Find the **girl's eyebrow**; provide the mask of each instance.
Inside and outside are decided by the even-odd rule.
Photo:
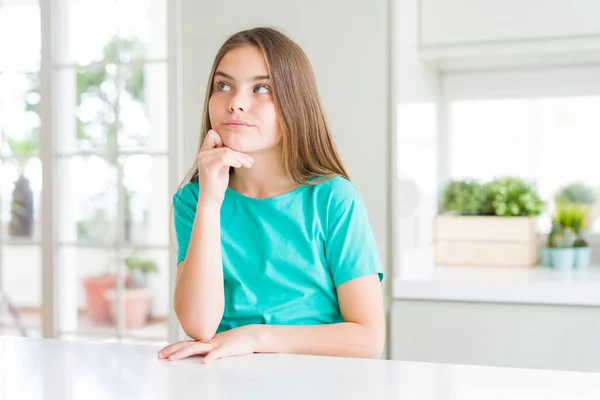
[[[217,76],[221,76],[225,78],[230,80],[235,81],[235,80],[232,76],[220,71],[216,71],[214,75]],[[251,79],[251,81],[267,80],[270,79],[269,75],[258,75]]]

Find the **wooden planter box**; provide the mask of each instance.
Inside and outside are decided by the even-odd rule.
[[[539,257],[539,242],[535,217],[462,216],[454,216],[442,215],[435,218],[435,260],[438,265],[464,265],[529,267],[537,265]]]

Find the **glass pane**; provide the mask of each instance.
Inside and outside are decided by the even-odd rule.
[[[126,330],[126,336],[139,339],[151,339],[157,341],[166,341],[168,337],[168,316],[170,311],[169,290],[169,250],[147,250],[125,249],[121,251],[121,258],[126,269],[128,275],[123,305],[123,310]]]
[[[59,136],[58,144],[60,153],[76,150],[103,150],[116,148],[117,125],[116,120],[119,112],[117,67],[113,64],[98,69],[62,70],[57,74],[58,84],[63,90],[57,92],[55,99],[56,109],[61,110],[56,116],[55,130]]]
[[[123,168],[123,184],[125,195],[125,210],[124,226],[126,243],[147,244],[163,246],[169,246],[169,229],[170,201],[171,197],[168,193],[168,157],[152,157],[148,155],[121,156],[120,161]]]
[[[42,174],[42,165],[39,158],[32,158],[14,159],[10,158],[3,161],[0,166],[0,242],[39,242],[41,238],[41,226],[40,222],[41,214]]]
[[[26,157],[30,155],[35,155],[39,153],[40,119],[39,114],[40,98],[40,86],[39,73],[35,72],[25,73],[6,73],[0,73],[0,156]]]
[[[118,0],[116,17],[118,22],[119,52],[119,59],[123,62],[128,62],[132,60],[149,59],[164,59],[167,55],[167,48],[166,44],[167,34],[166,30],[167,6],[167,0]]]
[[[0,1],[0,56],[0,71],[36,71],[39,69],[41,49],[41,29],[39,5],[32,2],[26,5],[18,5],[14,3],[10,5],[2,5]]]
[[[119,239],[117,209],[118,211],[118,176],[116,162],[108,161],[97,156],[75,156],[58,159],[56,170],[57,181],[56,179],[57,202],[57,226],[58,240],[62,243],[84,242],[91,243],[116,243]]]
[[[117,262],[116,254],[112,249],[63,246],[59,248],[57,255],[56,274],[56,281],[57,305],[56,309],[57,321],[57,330],[62,333],[80,334],[84,337],[91,334],[99,336],[114,336],[116,331],[116,316],[111,308],[110,296],[116,288],[117,276]]]
[[[13,335],[33,337],[41,337],[42,276],[41,261],[41,250],[39,246],[0,246],[0,335]]]
[[[111,61],[128,62],[132,60],[166,58],[166,17],[167,13],[165,0],[58,0],[65,12],[58,14],[58,65],[87,65],[94,62]]]
[[[168,100],[166,64],[148,64],[141,67],[124,67],[120,69],[121,87],[121,95],[119,101],[119,117],[120,123],[118,137],[119,147],[124,150],[144,149],[150,151],[168,152],[168,133],[167,112]]]
[[[450,109],[451,151],[451,178],[472,178],[485,180],[504,175],[514,175],[537,181],[540,194],[549,203],[551,212],[554,198],[562,187],[574,183],[583,183],[596,193],[596,199],[600,191],[600,159],[596,154],[600,144],[600,96],[584,97],[541,98],[527,99],[503,99],[453,102]],[[594,218],[592,225],[592,232],[600,232],[600,219]]]
[[[63,12],[57,13],[57,51],[58,65],[69,65],[73,64],[84,65],[94,62],[117,60],[116,42],[118,21],[115,17],[118,11],[117,0],[57,0]]]

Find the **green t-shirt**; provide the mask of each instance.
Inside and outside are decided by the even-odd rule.
[[[344,178],[337,177],[314,185],[300,186],[291,192],[274,197],[259,199],[248,197],[228,188],[221,209],[221,235],[225,306],[218,332],[250,324],[305,325],[343,322],[336,293],[336,286],[353,279],[376,273],[383,279],[383,272],[377,248],[361,196],[353,184]],[[198,181],[186,184],[173,196],[175,229],[178,245],[177,264],[186,257],[199,196]]]

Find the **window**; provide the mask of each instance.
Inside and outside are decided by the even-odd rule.
[[[168,337],[170,256],[169,224],[172,172],[169,141],[169,60],[167,52],[167,0],[40,0],[42,13],[37,1],[23,7],[21,2],[3,1],[0,5],[0,54],[9,61],[0,67],[0,206],[2,265],[0,287],[17,311],[20,322],[4,313],[0,320],[17,332],[23,320],[32,321],[30,334],[41,333],[41,246],[47,239],[42,235],[44,223],[53,225],[55,310],[44,318],[57,317],[52,323],[56,336],[165,341]],[[40,101],[52,101],[52,113],[52,149],[40,149],[40,126],[45,122],[39,111]],[[47,183],[53,186],[55,212],[50,218],[40,215],[42,188]],[[50,150],[53,164],[51,182],[42,182],[43,165],[38,154]],[[52,93],[40,91],[39,75],[46,68],[52,81]],[[50,59],[40,59],[41,42],[50,44]],[[52,21],[42,33],[40,21]],[[52,41],[40,42],[44,34],[51,35]]]
[[[541,233],[549,232],[554,197],[559,189],[571,183],[582,183],[592,188],[600,199],[600,161],[595,153],[600,146],[600,66],[587,66],[515,68],[445,72],[440,71],[428,81],[433,91],[423,94],[421,100],[400,102],[395,115],[395,198],[394,211],[397,218],[394,224],[395,276],[401,279],[411,279],[430,275],[434,266],[433,220],[438,213],[440,192],[449,180],[471,178],[487,181],[499,176],[514,175],[535,181],[542,197],[550,205],[540,220]],[[593,263],[600,260],[600,218],[596,218],[586,235],[593,248]]]
[[[450,135],[450,179],[472,178],[486,181],[498,176],[517,175],[536,182],[542,198],[551,204],[554,197],[561,188],[571,183],[580,182],[593,188],[597,191],[600,187],[600,159],[595,155],[600,145],[600,96],[580,97],[548,97],[521,99],[492,99],[452,102],[449,109],[450,117],[449,131]],[[596,220],[592,232],[600,233],[600,221]]]

